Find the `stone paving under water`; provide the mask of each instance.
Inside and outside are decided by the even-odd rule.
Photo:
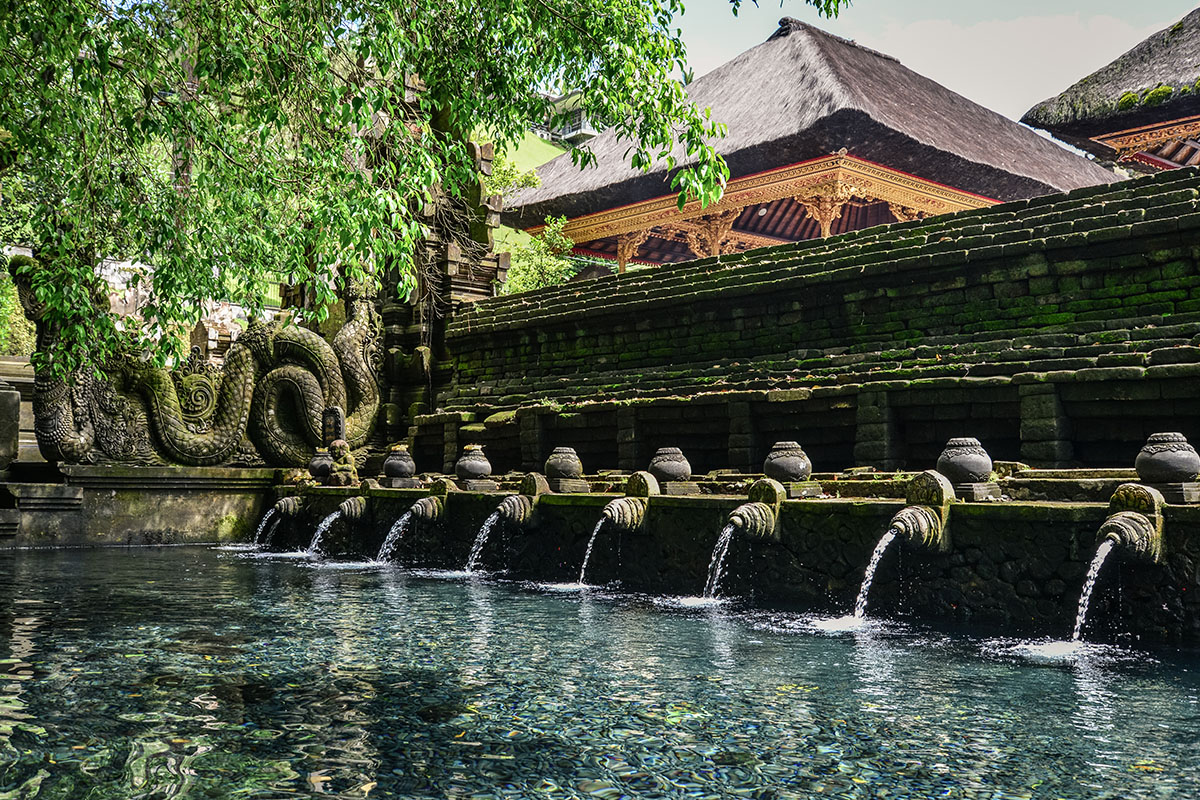
[[[726,603],[704,605],[589,588],[559,593],[462,573],[411,573],[389,565],[313,561],[238,550],[167,548],[157,550],[19,551],[0,554],[0,658],[0,796],[41,798],[280,797],[809,797],[1150,798],[1194,796],[1200,781],[1200,685],[1194,654],[1140,653],[1078,643],[1066,648],[937,632],[869,619],[851,633],[823,634],[817,618]]]

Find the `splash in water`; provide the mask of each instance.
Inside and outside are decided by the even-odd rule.
[[[582,586],[587,584],[585,579],[587,569],[592,553],[594,545],[601,530],[606,520],[606,517],[601,517],[594,528],[589,539],[579,575],[578,584]]]
[[[266,543],[263,538],[263,534],[271,520],[276,516],[277,511],[273,506],[263,516],[256,530],[255,536],[253,541],[255,545],[262,545]]]
[[[400,541],[408,530],[412,517],[412,510],[404,514],[393,524],[378,553],[376,561],[385,562],[392,560],[395,551]]]
[[[498,511],[492,513],[482,525],[473,543],[471,551],[465,566],[466,572],[474,572],[478,566],[483,550],[494,527],[500,520],[500,515]]]
[[[321,555],[321,545],[323,536],[329,529],[337,518],[341,516],[342,511],[338,510],[332,513],[322,520],[316,529],[313,537],[307,551],[309,555],[317,556]]]
[[[1117,543],[1112,539],[1105,539],[1098,547],[1089,568],[1081,594],[1074,626],[1072,641],[1081,641],[1082,630],[1087,614],[1094,586],[1104,562]]]
[[[731,545],[736,528],[734,524],[730,523],[723,528],[715,546],[710,561],[706,585],[703,596],[705,598],[716,598],[720,589],[720,582],[725,570],[725,561]]]
[[[877,543],[865,572],[863,581],[856,599],[853,617],[860,619],[865,618],[869,593],[877,568],[883,556],[892,542],[899,533],[895,528],[890,528]]]

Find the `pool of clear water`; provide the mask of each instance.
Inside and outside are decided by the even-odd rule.
[[[1200,795],[1200,683],[1195,655],[1085,648],[1080,652],[876,623],[845,630],[798,614],[622,595],[595,590],[554,591],[473,577],[421,574],[367,564],[317,566],[306,560],[197,548],[10,552],[0,557],[0,798],[567,797],[612,798],[1188,798]]]

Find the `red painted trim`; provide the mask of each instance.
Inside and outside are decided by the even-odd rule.
[[[1122,161],[1136,161],[1155,168],[1166,171],[1166,170],[1181,169],[1182,165],[1142,151],[1119,159]]]
[[[616,256],[612,254],[604,253],[577,246],[570,251],[574,254],[598,258],[608,261],[617,262]],[[632,258],[626,263],[636,263],[651,266],[661,266],[665,263],[682,263],[680,262],[655,262],[650,260],[638,258]]]

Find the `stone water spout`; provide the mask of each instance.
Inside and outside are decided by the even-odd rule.
[[[734,527],[735,533],[755,539],[764,539],[778,542],[780,538],[779,517],[782,502],[786,495],[786,490],[782,484],[772,478],[758,480],[751,486],[748,496],[749,502],[738,507],[730,514],[729,523]]]
[[[444,512],[444,503],[443,498],[436,496],[429,496],[420,499],[414,503],[410,510],[414,518],[423,522],[428,523],[436,522],[441,520]]]
[[[1100,527],[1097,535],[1098,545],[1089,567],[1080,596],[1072,637],[1073,641],[1080,641],[1096,582],[1109,554],[1118,547],[1128,557],[1153,563],[1161,563],[1163,559],[1163,524],[1162,509],[1165,502],[1163,495],[1158,489],[1140,484],[1127,483],[1119,485],[1110,499],[1107,517]]]
[[[1152,487],[1131,483],[1119,485],[1110,500],[1109,515],[1099,529],[1098,536],[1099,541],[1111,540],[1129,556],[1153,563],[1161,563],[1163,559],[1163,527],[1162,508],[1165,501],[1161,493]]]
[[[856,599],[853,617],[859,619],[865,618],[870,589],[877,569],[885,553],[898,537],[917,547],[944,552],[950,549],[947,527],[951,502],[955,499],[955,490],[949,479],[935,470],[928,470],[916,476],[909,482],[906,492],[906,506],[893,517],[887,530],[877,543],[873,551]]]
[[[906,506],[893,517],[888,526],[900,537],[916,547],[945,553],[951,548],[947,530],[951,502],[956,499],[955,490],[948,479],[935,470],[928,470],[916,476],[910,481],[906,490]]]
[[[496,513],[501,521],[513,528],[524,528],[532,524],[538,498],[551,491],[549,482],[544,475],[537,473],[528,473],[523,478],[517,494],[505,497],[496,508]]]
[[[780,508],[788,492],[781,483],[771,478],[757,480],[751,487],[748,494],[749,502],[738,507],[730,515],[728,522],[721,532],[711,555],[703,597],[714,598],[719,595],[727,557],[735,537],[740,535],[759,540],[779,541],[781,537],[779,524]]]
[[[636,532],[640,530],[643,524],[647,505],[646,499],[638,497],[622,497],[614,500],[607,504],[602,511],[602,516],[615,529],[625,532]]]
[[[289,518],[295,517],[303,510],[303,500],[297,496],[284,497],[277,501],[273,508],[279,516]]]
[[[339,510],[344,518],[349,521],[360,521],[364,516],[367,509],[367,498],[362,496],[356,496],[345,499],[339,506]]]
[[[602,511],[602,518],[617,530],[624,532],[636,532],[642,530],[649,497],[659,495],[661,490],[657,479],[650,472],[635,472],[626,482],[626,496],[614,500],[607,504]]]
[[[523,527],[531,521],[534,509],[534,499],[525,495],[518,494],[505,497],[497,507],[496,512],[500,520],[513,527]]]

